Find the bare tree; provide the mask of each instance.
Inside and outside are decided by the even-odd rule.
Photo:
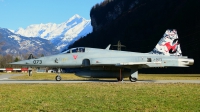
[[[3,62],[2,64],[3,58],[2,54],[1,56],[0,54],[0,68],[4,67],[3,66]]]
[[[11,67],[13,66],[8,63],[14,62],[13,61],[13,57],[11,55],[7,54],[8,55],[3,56],[3,60],[0,62],[2,62],[2,66],[5,68],[7,67]]]

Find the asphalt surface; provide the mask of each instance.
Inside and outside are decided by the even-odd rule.
[[[3,80],[7,80],[14,76],[20,76],[24,74],[0,74],[0,81]]]
[[[40,83],[86,83],[90,82],[95,83],[199,83],[200,85],[200,80],[138,80],[137,82],[133,82],[127,81],[118,82],[115,80],[100,80],[102,79],[98,80],[64,80],[60,81],[50,80],[14,80],[9,78],[13,76],[19,76],[23,74],[3,74],[1,75],[0,76],[0,84],[28,84],[28,83],[32,84],[37,83],[35,84]]]

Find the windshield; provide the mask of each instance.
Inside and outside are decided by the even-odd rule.
[[[73,48],[71,49],[72,53],[83,52],[85,52],[85,48],[81,47],[79,48]]]
[[[66,50],[62,52],[63,54],[70,53],[70,50]]]
[[[65,54],[70,53],[71,50],[71,53],[78,53],[85,52],[85,48],[83,47],[79,47],[77,48],[72,48],[68,50],[65,50],[61,53]]]

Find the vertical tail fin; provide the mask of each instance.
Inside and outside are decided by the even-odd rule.
[[[149,53],[156,54],[167,55],[171,55],[182,56],[182,54],[179,42],[178,41],[178,35],[176,30],[174,29],[167,29],[163,36],[153,50],[154,51],[152,51]]]

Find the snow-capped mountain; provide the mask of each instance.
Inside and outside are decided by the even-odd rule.
[[[0,44],[1,42],[0,49],[0,54],[5,54],[18,55],[29,54],[40,55],[38,54],[49,55],[59,53],[58,51],[53,44],[49,41],[48,40],[37,37],[33,38],[34,37],[27,37],[19,35],[20,34],[15,34],[9,30],[5,28],[0,28]]]
[[[74,42],[87,34],[92,32],[91,20],[87,20],[83,18],[76,14],[68,20],[67,21],[60,24],[51,23],[43,24],[37,24],[31,25],[24,29],[22,28],[17,29],[19,30],[14,31],[14,33],[19,34],[23,36],[30,37],[40,37],[44,39],[50,40],[56,47],[58,50],[62,50],[64,48],[66,49],[68,46]]]

